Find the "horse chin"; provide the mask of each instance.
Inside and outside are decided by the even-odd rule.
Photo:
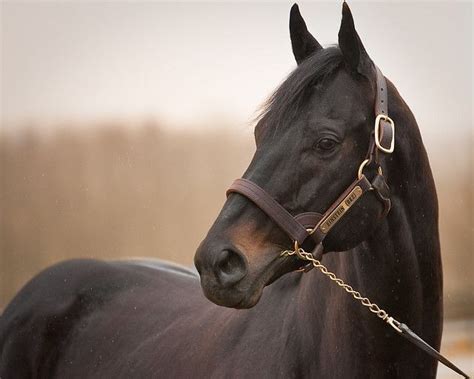
[[[239,309],[249,309],[255,306],[259,301],[263,293],[263,286],[256,291],[254,292],[249,296],[244,297],[239,303],[234,305],[232,308]]]
[[[205,297],[216,305],[238,309],[246,309],[251,308],[256,305],[262,296],[264,285],[257,285],[245,286],[244,282],[239,283],[239,286],[235,286],[231,288],[222,288],[212,285],[205,284],[206,282],[202,277],[201,283]]]

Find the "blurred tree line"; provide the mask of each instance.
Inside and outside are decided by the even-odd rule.
[[[254,147],[249,131],[224,132],[213,129],[206,131],[172,131],[160,128],[154,121],[132,127],[118,123],[103,124],[91,129],[63,126],[50,135],[45,136],[32,127],[13,135],[3,135],[0,141],[0,309],[5,306],[20,287],[38,271],[55,262],[73,257],[120,258],[143,256],[160,258],[191,265],[195,250],[216,217],[225,200],[225,191],[232,180],[242,175],[252,156]],[[445,270],[446,312],[448,316],[474,316],[472,283],[466,259],[472,263],[472,221],[467,223],[457,220],[457,209],[471,204],[472,183],[457,182],[459,188],[453,188],[451,179],[438,170],[436,176],[441,207],[441,229]],[[454,195],[462,202],[452,201]]]

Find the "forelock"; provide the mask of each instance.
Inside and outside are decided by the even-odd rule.
[[[316,85],[321,84],[335,73],[343,64],[343,57],[339,48],[335,46],[326,48],[315,53],[300,64],[284,81],[273,93],[263,105],[258,117],[259,123],[259,128],[263,128],[266,130],[270,127],[275,132],[280,128],[291,123],[305,103],[311,88]]]

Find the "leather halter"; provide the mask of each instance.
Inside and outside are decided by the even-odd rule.
[[[227,197],[232,193],[238,193],[248,198],[271,218],[288,236],[295,244],[295,249],[310,239],[313,243],[314,248],[312,253],[315,258],[320,259],[323,253],[322,242],[330,230],[359,199],[368,191],[374,190],[379,200],[384,204],[384,217],[389,211],[391,206],[388,187],[383,176],[379,161],[379,152],[390,153],[394,151],[394,123],[388,116],[387,88],[386,81],[380,70],[376,66],[377,87],[375,103],[375,126],[370,138],[369,147],[366,158],[360,165],[358,176],[326,211],[322,215],[315,212],[307,212],[293,216],[270,195],[263,189],[252,181],[243,178],[235,180],[227,191]],[[362,173],[367,164],[375,164],[378,170],[372,182]]]

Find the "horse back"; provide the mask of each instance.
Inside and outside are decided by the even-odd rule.
[[[124,261],[108,262],[84,259],[63,262],[46,269],[26,284],[11,302],[0,317],[0,377],[4,379],[28,377],[51,377],[63,352],[67,347],[68,341],[77,329],[81,327],[81,320],[95,312],[100,312],[104,305],[125,292],[130,293],[140,288],[156,286],[157,278],[161,278],[159,285],[163,291],[176,280],[180,281],[178,287],[197,286],[198,281],[193,272],[163,262],[139,260],[128,262]]]

